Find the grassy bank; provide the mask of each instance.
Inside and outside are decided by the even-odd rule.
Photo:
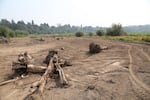
[[[60,34],[30,34],[29,37],[67,37],[74,36],[74,34],[72,33],[62,33]]]
[[[104,39],[113,40],[123,41],[132,42],[143,43],[147,42],[150,43],[150,35],[131,35],[129,36],[105,36],[101,37]]]

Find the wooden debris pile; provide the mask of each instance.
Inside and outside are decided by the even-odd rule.
[[[30,73],[28,72],[33,73],[37,72],[39,73],[43,73],[43,74],[40,79],[40,80],[37,81],[33,83],[31,83],[30,91],[33,91],[29,94],[28,94],[26,98],[27,98],[37,91],[37,93],[41,93],[42,94],[44,90],[45,86],[49,79],[50,81],[51,79],[54,74],[58,74],[59,78],[59,83],[60,81],[61,86],[68,85],[68,80],[67,82],[66,76],[62,68],[62,67],[67,66],[71,66],[71,63],[68,61],[66,61],[62,59],[58,56],[58,51],[51,49],[50,49],[48,53],[43,62],[44,64],[45,62],[46,66],[37,66],[33,63],[35,63],[33,57],[27,52],[22,53],[18,55],[18,59],[17,61],[12,63],[12,70],[13,70],[16,75],[17,73],[17,77],[11,80],[5,81],[0,84],[1,85],[7,84],[8,83],[13,82],[19,79],[21,79],[25,77],[25,76],[24,76],[24,75]]]
[[[43,62],[43,64],[44,62],[47,66],[38,66],[33,63],[35,63],[33,57],[29,54],[27,53],[29,52],[20,53],[18,56],[18,61],[12,63],[12,69],[15,73],[21,75],[19,74],[24,74],[30,72],[37,72],[42,73],[40,72],[45,72],[46,68],[47,69],[48,64],[49,64],[51,59],[54,58],[54,54],[56,56],[57,54],[57,60],[55,56],[55,59],[53,59],[53,63],[57,63],[56,62],[62,67],[68,66],[72,66],[72,65],[69,61],[61,59],[58,55],[58,51],[52,49],[50,50],[49,51]]]
[[[37,91],[42,94],[44,90],[46,84],[51,75],[53,75],[54,72],[57,71],[59,75],[60,83],[63,85],[67,85],[68,83],[68,82],[66,78],[65,74],[62,68],[61,69],[60,59],[58,55],[58,51],[54,50],[50,50],[44,61],[45,64],[46,62],[47,66],[47,67],[43,75],[42,75],[40,80],[35,82],[31,85],[30,91],[32,91],[31,95],[32,94],[36,91]],[[27,97],[28,99],[28,96]]]

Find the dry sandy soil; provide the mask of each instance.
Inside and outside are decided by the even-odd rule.
[[[11,69],[11,65],[12,61],[16,61],[17,55],[21,52],[27,51],[34,57],[37,64],[40,65],[47,54],[49,49],[50,48],[59,49],[60,57],[71,61],[73,65],[68,67],[63,68],[67,77],[69,81],[69,86],[65,87],[59,87],[57,84],[57,80],[53,79],[47,83],[43,96],[35,95],[35,100],[42,100],[40,99],[47,100],[150,100],[150,45],[138,44],[130,43],[118,42],[103,40],[96,38],[90,38],[82,37],[84,38],[69,37],[65,37],[59,40],[51,37],[47,37],[44,41],[39,41],[35,38],[16,38],[11,40],[11,43],[7,44],[0,44],[0,82],[4,81],[9,79],[12,73]],[[40,79],[41,75],[37,74],[29,74],[28,78],[23,79],[1,86],[0,87],[0,100],[23,100],[26,95],[30,93],[29,89],[31,84],[32,83]],[[92,55],[88,54],[88,46],[90,42],[95,42],[103,46],[108,46],[109,48],[108,50],[104,50],[97,54]],[[65,50],[61,50],[62,46]]]

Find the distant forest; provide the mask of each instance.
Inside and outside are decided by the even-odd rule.
[[[69,24],[61,25],[54,26],[50,26],[46,23],[41,24],[39,25],[35,24],[33,20],[31,22],[25,23],[25,22],[21,20],[21,21],[16,22],[13,20],[9,21],[6,19],[1,19],[0,24],[0,26],[4,26],[9,28],[13,30],[20,30],[29,32],[31,34],[35,34],[33,33],[40,34],[45,34],[60,33],[74,33],[78,31],[81,31],[85,33],[94,32],[95,32],[100,29],[104,30],[104,31],[109,27],[100,27],[84,26],[84,28],[81,24],[81,26],[73,26]],[[144,33],[149,33],[150,31],[150,25],[139,25],[137,26],[131,26],[123,27],[123,29],[125,32]]]

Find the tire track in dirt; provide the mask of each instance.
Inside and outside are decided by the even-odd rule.
[[[127,45],[129,49],[128,48],[129,61],[129,72],[131,76],[131,82],[136,81],[134,82],[138,84],[138,86],[140,86],[145,90],[149,92],[150,92],[150,88],[144,83],[137,78],[132,69],[133,65],[132,67],[133,61],[133,59],[131,53],[132,47],[128,45]],[[144,55],[145,55],[145,54],[144,53]]]
[[[150,56],[149,58],[148,54],[145,53],[143,49],[141,49],[141,51],[145,57],[146,57],[149,62],[150,60]]]

